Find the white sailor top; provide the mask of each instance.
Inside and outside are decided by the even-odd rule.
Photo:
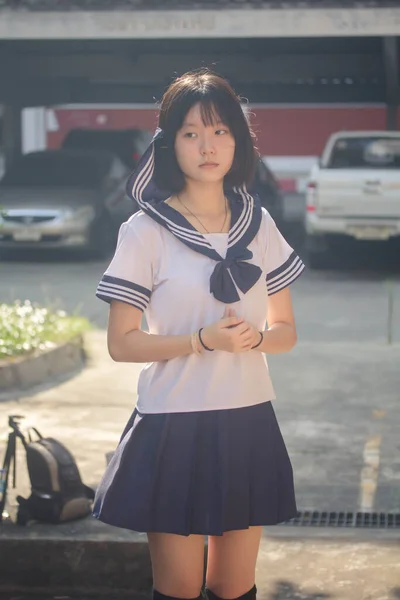
[[[115,253],[96,290],[97,297],[109,303],[113,300],[125,302],[145,312],[149,333],[157,335],[180,335],[189,334],[222,318],[227,303],[241,316],[261,330],[265,329],[268,297],[291,284],[304,270],[303,263],[283,237],[268,213],[246,190],[238,189],[227,193],[232,213],[230,233],[201,234],[179,213],[163,201],[170,195],[156,189],[152,179],[154,167],[154,145],[160,137],[159,132],[130,179],[127,188],[142,209],[121,226]],[[141,413],[169,413],[229,409],[253,405],[275,398],[265,355],[257,350],[240,353],[231,353],[215,350],[147,364],[141,370],[138,385],[137,410]]]

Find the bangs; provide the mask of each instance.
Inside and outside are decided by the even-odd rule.
[[[211,98],[204,98],[199,101],[201,118],[204,126],[211,126],[216,125],[219,121],[227,125],[228,125],[227,119],[225,118],[221,107],[217,107],[214,100]]]
[[[168,118],[164,120],[161,112],[159,125],[165,132],[170,139],[175,137],[176,133],[180,130],[187,114],[194,106],[199,105],[202,122],[206,126],[214,126],[219,120],[232,129],[239,118],[245,120],[240,104],[239,99],[234,96],[230,90],[223,87],[218,87],[208,82],[204,85],[198,86],[184,86],[175,97],[173,103],[171,103],[167,110]]]

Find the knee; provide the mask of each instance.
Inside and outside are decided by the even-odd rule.
[[[252,588],[243,594],[239,595],[235,594],[232,588],[230,590],[229,588],[218,590],[221,596],[217,596],[213,591],[206,587],[206,596],[207,600],[256,600],[257,589],[255,584]]]

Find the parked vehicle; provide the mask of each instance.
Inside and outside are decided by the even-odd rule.
[[[84,150],[97,150],[102,149],[116,154],[125,165],[131,170],[135,168],[140,158],[149,145],[152,139],[152,132],[142,129],[123,129],[119,130],[91,129],[71,129],[62,142],[62,147],[68,149],[74,148]]]
[[[152,138],[151,132],[147,130],[137,129],[113,130],[79,129],[73,129],[66,136],[62,144],[64,148],[72,148],[87,149],[96,148],[108,150],[118,155],[121,160],[132,170],[136,167],[138,161],[151,142]],[[249,188],[259,194],[262,204],[279,224],[283,218],[283,201],[278,182],[264,162],[260,159],[257,164],[254,181]]]
[[[249,187],[249,192],[256,192],[260,198],[262,206],[266,208],[279,227],[283,222],[284,215],[283,204],[283,197],[278,182],[266,164],[260,159],[257,164],[254,180]]]
[[[325,264],[328,251],[334,241],[344,237],[355,240],[386,241],[400,236],[400,132],[378,131],[360,131],[358,132],[338,132],[329,138],[319,162],[311,171],[307,189],[305,222],[306,242],[309,263],[311,267],[321,267]]]
[[[115,243],[119,225],[135,211],[132,201],[125,195],[125,184],[129,171],[117,156],[103,152],[68,150],[49,150],[25,154],[10,167],[0,182],[0,205],[4,211],[0,219],[0,249],[27,248],[79,248],[99,257],[107,256]]]

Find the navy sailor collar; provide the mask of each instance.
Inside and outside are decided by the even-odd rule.
[[[226,193],[231,209],[231,225],[228,237],[228,247],[225,259],[221,257],[202,233],[196,230],[184,216],[164,201],[171,196],[171,192],[158,188],[153,178],[155,162],[155,145],[162,143],[163,131],[158,128],[150,145],[141,158],[135,170],[129,177],[126,188],[127,194],[135,200],[142,211],[165,228],[184,244],[193,250],[209,257],[217,262],[216,266],[210,279],[210,291],[217,300],[226,303],[236,303],[240,298],[236,288],[240,289],[243,294],[250,290],[258,280],[262,272],[261,268],[246,261],[252,258],[253,254],[247,247],[254,238],[259,230],[261,223],[261,207],[258,197],[254,197],[248,193],[245,187],[236,188]]]

